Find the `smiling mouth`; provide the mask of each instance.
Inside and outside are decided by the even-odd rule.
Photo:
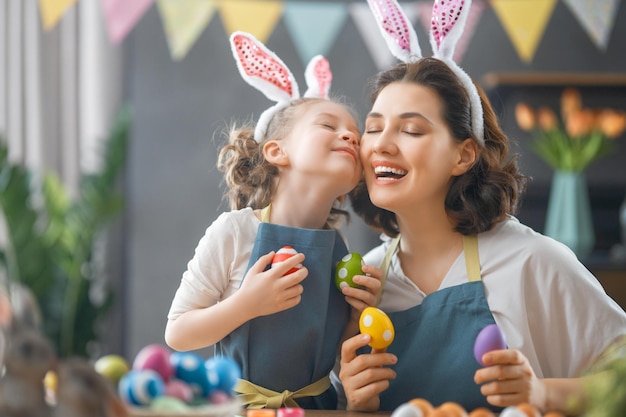
[[[378,166],[373,169],[377,179],[388,180],[395,180],[403,178],[406,175],[408,171],[401,169],[383,166]]]

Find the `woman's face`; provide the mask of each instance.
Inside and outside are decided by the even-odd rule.
[[[459,175],[458,166],[461,149],[460,143],[454,140],[442,116],[442,101],[434,90],[412,83],[395,82],[385,87],[378,96],[366,120],[364,133],[361,142],[361,157],[368,190],[372,202],[377,206],[400,214],[404,210],[415,210],[419,207],[429,206],[442,208],[452,175]]]

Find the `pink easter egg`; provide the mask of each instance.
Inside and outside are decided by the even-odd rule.
[[[175,378],[171,378],[165,385],[165,395],[167,396],[176,398],[188,404],[194,397],[194,392],[192,387],[188,384],[180,380]]]
[[[276,266],[279,263],[284,261],[298,253],[293,247],[289,246],[284,246],[276,252],[273,258],[271,266],[272,267]],[[287,275],[297,271],[298,269],[302,268],[302,264],[299,264],[292,268],[283,275]]]
[[[150,344],[141,349],[137,354],[133,362],[132,368],[136,370],[142,370],[149,369],[153,370],[159,374],[164,382],[168,382],[173,374],[173,368],[170,362],[170,350],[166,346],[158,344]]]
[[[507,345],[503,335],[499,328],[496,324],[490,324],[482,329],[478,334],[475,340],[474,347],[474,355],[479,364],[486,367],[481,358],[488,352],[495,350],[507,349]]]

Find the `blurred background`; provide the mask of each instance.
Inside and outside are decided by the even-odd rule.
[[[255,119],[272,103],[240,78],[227,41],[233,30],[245,30],[257,36],[289,66],[304,92],[304,66],[313,55],[324,54],[331,61],[334,94],[345,96],[363,118],[369,109],[368,84],[373,74],[397,62],[388,54],[365,0],[325,1],[149,0],[0,0],[0,134],[8,152],[5,164],[21,165],[35,180],[47,172],[56,172],[70,202],[81,197],[81,177],[107,169],[106,151],[120,111],[129,108],[125,159],[117,176],[110,178],[124,205],[110,211],[97,235],[88,260],[98,264],[96,280],[83,295],[99,305],[113,295],[103,321],[97,322],[97,343],[88,353],[93,356],[111,352],[133,357],[143,345],[161,343],[171,300],[199,239],[214,219],[226,208],[221,174],[215,168],[217,152],[224,139],[220,132],[231,122]],[[585,106],[626,109],[626,1],[615,0],[474,0],[463,40],[456,51],[456,60],[487,92],[507,134],[512,138],[523,171],[533,178],[522,204],[519,219],[542,232],[553,171],[529,149],[530,135],[517,127],[514,112],[517,102],[558,107],[560,96],[566,86],[580,89]],[[626,195],[626,137],[615,138],[615,151],[586,170],[596,238],[593,254],[583,260],[616,300],[626,299],[626,262],[611,256],[611,251],[622,243],[618,211]],[[432,1],[400,2],[413,20],[424,55],[431,55],[427,32]],[[363,253],[378,243],[378,237],[354,215],[346,230],[351,250]],[[6,223],[0,229],[5,250],[3,280],[13,279],[10,266],[11,228]],[[6,209],[9,192],[0,169],[0,184]],[[31,203],[36,207],[42,196],[34,193]],[[62,315],[48,320],[64,320]]]

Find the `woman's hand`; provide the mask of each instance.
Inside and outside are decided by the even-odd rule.
[[[303,266],[295,272],[285,275],[290,270],[303,262],[305,258],[304,254],[299,253],[277,264],[265,271],[266,267],[271,263],[275,253],[271,252],[259,258],[246,274],[240,289],[233,295],[238,298],[241,308],[250,311],[251,318],[268,315],[289,309],[300,303],[303,290],[302,281],[308,276],[308,269]]]
[[[342,345],[339,377],[344,389],[347,401],[347,409],[357,411],[378,411],[380,404],[379,394],[389,388],[389,380],[395,378],[396,374],[392,369],[385,367],[396,363],[397,359],[395,355],[383,352],[374,352],[367,354],[357,355],[357,350],[368,345],[371,339],[370,335],[360,334],[345,341]]]
[[[342,290],[346,300],[353,308],[353,315],[357,313],[357,320],[362,310],[369,306],[376,306],[380,291],[381,291],[381,284],[382,270],[378,267],[367,265],[363,265],[362,268],[364,275],[355,275],[353,278],[354,283],[358,284],[362,288],[355,288],[347,286],[343,287]]]
[[[487,366],[476,371],[474,379],[477,384],[482,384],[481,391],[489,403],[495,406],[503,407],[525,403],[530,403],[542,410],[546,409],[547,390],[543,381],[537,378],[529,363],[528,359],[519,351],[515,349],[493,350],[483,356],[483,361]]]

